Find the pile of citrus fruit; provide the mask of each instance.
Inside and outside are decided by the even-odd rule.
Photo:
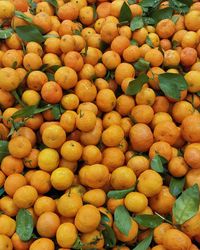
[[[197,250],[200,245],[200,61],[200,1],[190,0],[112,0],[0,0],[0,250],[65,250],[69,249],[155,250]]]

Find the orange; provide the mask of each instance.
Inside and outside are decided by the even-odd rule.
[[[109,70],[116,69],[119,64],[121,63],[121,59],[119,54],[115,51],[109,50],[111,51],[107,51],[103,53],[102,57],[102,61],[106,68],[111,69]]]
[[[172,36],[175,32],[175,25],[172,20],[168,19],[164,19],[160,21],[156,26],[156,32],[159,36],[161,38],[168,38]]]
[[[187,29],[193,31],[198,31],[196,30],[200,29],[200,11],[198,10],[194,10],[190,11],[187,15],[186,13],[185,20],[185,25]]]
[[[188,90],[193,93],[195,93],[199,91],[200,89],[200,84],[198,80],[199,78],[200,72],[198,71],[194,71],[192,70],[190,71],[184,76],[186,81],[187,81],[188,85]]]
[[[176,197],[172,196],[170,192],[168,187],[166,186],[162,186],[162,188],[160,192],[154,196],[149,199],[149,205],[152,209],[152,210],[157,212],[161,214],[167,214],[172,212],[172,208],[176,199],[174,198]]]
[[[22,136],[18,136],[10,140],[8,147],[10,153],[13,157],[22,158],[26,157],[31,151],[31,149],[32,147],[30,142],[26,137]]]
[[[71,186],[74,178],[74,174],[73,173],[70,169],[64,167],[60,167],[56,169],[51,173],[51,178],[50,178],[52,186],[56,189],[59,190],[65,190]]]
[[[65,248],[71,248],[74,244],[76,240],[78,235],[76,227],[75,228],[74,224],[67,222],[68,223],[64,223],[59,226],[57,231],[56,234],[56,239],[58,243],[59,246]]]
[[[9,107],[13,106],[14,102],[14,97],[10,94],[11,93],[5,90],[1,89],[0,90],[1,99],[0,101],[0,105],[5,109]]]
[[[149,156],[151,160],[156,154],[158,154],[163,157],[167,160],[169,161],[172,157],[172,149],[169,143],[161,141],[159,142],[157,142],[153,143],[149,151]]]
[[[56,234],[56,232],[60,224],[60,220],[57,214],[56,214],[52,212],[44,212],[44,213],[40,215],[37,221],[36,228],[39,235],[43,237],[47,237],[51,238],[55,236]]]
[[[173,228],[174,227],[170,224],[164,222],[164,223],[161,224],[154,229],[154,241],[158,244],[163,244],[163,243],[165,236],[165,235],[168,230]]]
[[[60,67],[55,73],[55,80],[62,88],[67,90],[68,89],[73,88],[76,84],[78,80],[76,72],[73,69],[66,66],[62,66],[64,67]]]
[[[76,161],[80,159],[82,154],[82,147],[80,143],[73,140],[68,140],[70,141],[67,141],[62,145],[61,150],[61,154],[64,159],[70,161]]]
[[[150,150],[149,149],[153,143],[153,135],[150,129],[146,124],[139,123],[135,125],[130,129],[130,133],[129,136],[133,150],[139,151],[140,152],[144,152],[148,150]]]
[[[30,181],[31,186],[32,186],[39,192],[37,193],[43,194],[48,192],[49,190],[50,192],[51,187],[50,178],[50,174],[42,170],[36,170],[33,174]]]
[[[123,166],[121,167],[119,167],[114,170],[111,175],[110,183],[114,189],[120,190],[121,189],[126,189],[130,188],[134,186],[136,182],[136,178],[135,173],[132,171],[133,170],[127,167]]]
[[[115,95],[113,91],[109,89],[103,89],[99,91],[96,97],[96,104],[101,111],[105,112],[109,112],[113,110],[116,104],[116,99]]]
[[[79,99],[80,101],[85,102],[91,102],[95,99],[97,94],[97,90],[94,84],[90,80],[86,79],[81,79],[83,80],[78,81],[75,87],[75,93]]]
[[[127,242],[132,240],[137,236],[138,230],[138,225],[132,218],[131,221],[131,227],[129,231],[128,235],[124,235],[123,232],[122,234],[115,224],[114,222],[113,228],[116,235],[117,239],[123,242]]]
[[[26,158],[25,156],[23,163],[24,161],[24,165],[28,168],[36,168],[38,165],[38,160],[39,150],[35,149],[32,149],[30,153]]]
[[[66,140],[66,134],[64,130],[61,126],[56,125],[52,125],[46,128],[45,128],[42,134],[42,139],[45,145],[49,147],[50,148],[59,148]]]
[[[82,167],[79,172],[79,177],[80,183],[89,187],[94,188],[101,188],[107,183],[109,176],[109,172],[108,167],[102,164],[96,164],[92,165],[87,165]]]
[[[49,82],[45,82],[42,86],[41,91],[41,95],[43,99],[44,100],[49,103],[53,104],[58,103],[61,99],[63,95],[62,89],[56,82],[52,81],[47,81]]]
[[[13,199],[8,196],[5,196],[1,198],[0,203],[2,212],[6,215],[10,217],[12,217],[16,216],[18,212],[18,208],[14,203]]]
[[[153,108],[151,106],[147,105],[138,105],[134,107],[133,108],[131,111],[131,116],[134,120],[135,122],[140,123],[149,124],[153,118],[154,114]],[[142,116],[140,115],[143,114]]]
[[[183,49],[182,49],[180,54],[181,64],[187,67],[191,66],[192,65],[196,62],[197,58],[197,51],[193,48],[187,47]]]
[[[123,166],[125,159],[124,153],[122,152],[120,148],[116,147],[109,147],[103,150],[102,159],[102,164],[106,165],[108,168],[110,172],[111,172],[117,168]]]
[[[6,250],[4,249],[8,250],[12,250],[13,249],[13,245],[11,239],[7,236],[3,234],[0,234],[0,250]]]
[[[161,122],[155,126],[154,131],[154,137],[156,141],[164,141],[170,144],[171,145],[173,145],[176,141],[178,137],[179,133],[178,127],[173,122],[169,121],[164,121],[166,122]]]
[[[150,165],[149,161],[146,157],[137,155],[136,155],[132,157],[128,160],[127,165],[128,167],[132,169],[137,177],[143,172],[148,169],[149,169],[149,165]]]
[[[32,242],[32,240],[26,241],[27,242],[22,241],[17,233],[14,233],[11,239],[14,249],[15,248],[19,250],[28,250]]]
[[[52,172],[55,168],[56,169],[59,164],[59,155],[57,151],[54,149],[46,148],[42,150],[41,150],[38,156],[38,164],[39,168],[43,170],[48,172]]]
[[[73,69],[77,72],[79,72],[82,68],[84,64],[83,58],[82,58],[81,54],[75,51],[70,51],[65,55],[64,59],[64,63],[66,67],[67,66]]]
[[[118,36],[115,38],[114,39],[111,44],[111,49],[116,52],[120,55],[122,55],[123,51],[130,45],[130,41],[127,37],[123,36]]]
[[[127,78],[131,77],[131,78],[133,77],[134,79],[135,74],[135,70],[133,66],[129,63],[123,62],[125,63],[120,63],[117,67],[115,71],[115,81],[120,85],[121,85],[124,79]]]
[[[193,186],[194,184],[198,184],[199,187],[200,185],[200,170],[199,168],[197,169],[190,169],[186,175],[186,186],[189,187]]]
[[[163,241],[163,243],[164,247],[168,250],[173,250],[180,249],[180,246],[183,249],[190,249],[191,245],[192,244],[190,239],[187,235],[180,231],[176,229],[169,229],[165,234]]]
[[[124,137],[124,132],[122,128],[118,125],[111,125],[111,126],[107,128],[107,129],[103,131],[102,136],[102,141],[104,144],[104,145],[112,147],[115,146],[119,145],[119,144],[122,140]]]
[[[95,126],[96,122],[96,118],[95,114],[91,111],[87,111],[87,110],[84,111],[80,110],[80,111],[76,117],[76,126],[80,131],[87,132],[92,130]]]
[[[55,202],[51,197],[46,196],[42,196],[38,198],[35,202],[34,207],[34,211],[37,216],[39,216],[45,212],[55,212],[56,207],[56,203]]]
[[[81,241],[85,244],[87,245],[83,246],[83,249],[85,249],[89,248],[94,247],[97,249],[102,249],[102,248],[104,245],[104,238],[101,232],[96,230],[95,230],[92,232],[82,234],[81,239]]]
[[[163,182],[162,179],[162,178],[158,173],[153,170],[146,170],[140,174],[138,178],[138,183],[137,188],[139,192],[144,194],[145,196],[150,197],[151,197],[157,194],[161,191]]]
[[[38,197],[38,195],[37,190],[33,187],[29,185],[24,185],[26,186],[19,187],[14,194],[13,198],[14,202],[17,206],[17,207],[22,208],[30,208],[34,203]]]
[[[178,157],[174,157],[169,161],[168,165],[168,169],[170,173],[171,174],[175,177],[181,177],[185,176],[185,175],[189,169],[188,166],[183,157],[177,156]]]
[[[199,211],[197,214],[190,219],[183,223],[182,227],[181,225],[181,230],[190,237],[195,237],[193,236],[199,235],[200,231],[200,227],[199,223],[196,223],[196,222],[200,216],[200,215]]]
[[[11,68],[7,67],[0,69],[0,88],[7,91],[11,91],[16,89],[19,85],[20,83],[20,79],[18,74],[17,71]]]
[[[110,22],[105,22],[102,26],[101,31],[100,29],[100,34],[103,41],[107,43],[111,43],[114,39],[114,38],[118,36],[119,33],[118,32],[117,24]]]
[[[99,210],[94,206],[89,204],[81,207],[78,211],[75,218],[75,225],[78,230],[83,233],[88,233],[93,231],[98,227],[101,218]]]
[[[0,12],[0,17],[1,19],[5,19],[12,18],[14,14],[15,8],[14,4],[11,2],[5,1],[1,1],[0,6],[1,11]]]
[[[106,193],[101,189],[93,189],[88,191],[83,194],[83,200],[84,202],[92,205],[96,207],[100,207],[104,205],[106,201]]]
[[[197,169],[195,168],[199,168],[199,157],[200,149],[199,147],[195,147],[195,146],[193,147],[194,143],[189,144],[185,149],[184,152],[184,159],[188,165],[192,168]]]
[[[55,246],[53,241],[47,238],[38,238],[40,239],[36,239],[31,245],[29,249],[30,250],[36,250],[38,249],[43,250],[47,249],[50,250],[55,250]]]
[[[0,217],[0,222],[2,226],[0,230],[0,234],[3,234],[9,237],[11,237],[14,233],[16,229],[16,221],[10,217],[6,215],[2,214]]]
[[[106,129],[113,125],[120,125],[121,118],[122,118],[120,114],[116,111],[112,111],[107,113],[103,116],[103,127]]]
[[[82,207],[83,203],[81,198],[80,195],[79,195],[75,193],[70,193],[69,191],[69,194],[65,194],[60,197],[57,203],[57,208],[60,215],[67,217],[73,218],[77,214],[78,210]]]
[[[131,212],[136,213],[142,212],[147,206],[148,205],[148,201],[147,197],[143,194],[138,192],[129,192],[131,193],[127,194],[124,200],[125,207]]]
[[[150,62],[151,66],[156,67],[160,66],[163,62],[163,56],[161,52],[159,50],[155,49],[150,49],[145,55],[144,59],[149,62]]]
[[[100,163],[102,159],[102,154],[100,150],[97,146],[93,145],[88,145],[83,148],[82,159],[84,160],[85,164],[94,165],[92,164]]]
[[[16,131],[17,132],[13,134],[12,137],[18,136],[20,135],[26,137],[31,143],[33,148],[35,146],[36,142],[36,135],[33,130],[27,127],[21,127]]]
[[[18,173],[22,173],[23,169],[24,169],[24,165],[22,160],[14,157],[10,155],[9,155],[5,157],[4,157],[1,163],[1,169],[3,173],[7,176],[14,175],[12,174]]]
[[[197,113],[196,115],[194,114],[195,115],[190,115],[188,116],[182,121],[181,132],[184,139],[189,142],[199,142],[200,140],[200,133],[199,135],[200,127],[200,117]]]
[[[135,101],[134,101],[133,97],[125,95],[121,94],[123,95],[120,95],[117,99],[116,107],[116,111],[119,112],[116,114],[119,114],[123,116],[125,116],[129,114],[132,109],[135,105]]]
[[[21,174],[16,173],[9,175],[6,179],[4,185],[5,192],[10,196],[12,197],[17,189],[20,187],[25,186],[27,182],[26,181],[25,177]]]

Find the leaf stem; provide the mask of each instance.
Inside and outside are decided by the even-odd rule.
[[[174,224],[172,222],[161,215],[158,213],[156,212],[154,213],[165,221],[172,225]]]
[[[27,106],[23,103],[19,97],[19,96],[16,91],[15,89],[13,92],[12,90],[12,94],[20,105],[23,107]]]

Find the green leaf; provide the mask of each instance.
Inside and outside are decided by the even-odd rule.
[[[36,14],[36,10],[37,4],[32,0],[28,0],[29,8],[30,13],[34,15]]]
[[[173,15],[171,19],[174,23],[175,24],[176,24],[180,17],[181,16],[175,15],[174,16]]]
[[[110,220],[108,216],[106,214],[102,213],[101,214],[101,224],[108,224],[106,223],[110,222]]]
[[[167,160],[163,157],[157,154],[158,155],[155,155],[151,161],[151,168],[155,171],[159,173],[164,173],[164,169],[163,164],[166,164],[167,162]]]
[[[137,0],[128,0],[128,4],[131,5],[137,3]]]
[[[157,8],[160,4],[162,1],[163,0],[153,0],[155,1],[149,0],[143,0],[138,4],[141,6],[145,8],[151,8],[149,7],[153,8]]]
[[[169,188],[170,192],[172,195],[177,197],[178,195],[182,193],[185,183],[185,177],[181,178],[176,178],[172,177],[170,181]]]
[[[126,21],[130,22],[132,17],[132,14],[130,9],[126,2],[124,2],[122,6],[120,11],[119,22],[123,22]]]
[[[142,58],[141,58],[135,63],[134,64],[134,68],[138,71],[147,71],[149,69],[150,65],[151,64]]]
[[[136,78],[137,79],[131,81],[128,86],[126,90],[126,94],[129,95],[136,95],[141,90],[143,85],[148,82],[149,79],[147,75],[146,74],[142,74],[140,75]]]
[[[181,91],[186,90],[188,87],[187,83],[185,79],[182,75],[178,74],[170,73],[163,73],[165,74],[161,74],[158,76],[160,84],[160,89],[164,92],[165,96],[173,98],[178,100],[179,98],[180,100]]]
[[[154,19],[150,17],[143,17],[143,21],[145,25],[155,25],[155,23],[156,23]]]
[[[56,0],[44,0],[49,3],[53,6],[53,7],[58,8],[58,4]]]
[[[168,8],[160,9],[156,10],[151,13],[151,17],[155,20],[155,23],[157,23],[162,20],[165,19],[171,19],[171,18],[173,14],[173,9],[169,7]]]
[[[129,213],[125,207],[126,206],[121,205],[119,206],[115,209],[114,216],[114,221],[116,226],[122,234],[126,235],[126,237],[129,233],[131,226],[131,218],[129,214]]]
[[[142,241],[134,248],[131,250],[147,250],[151,243],[153,238],[153,232],[151,231],[148,237],[147,237]]]
[[[4,187],[0,188],[0,197],[2,197],[5,192],[4,188],[2,188]]]
[[[82,249],[83,245],[84,245],[80,239],[79,236],[78,236],[73,246],[72,245],[72,249],[78,249],[76,250]]]
[[[31,214],[27,209],[21,208],[18,212],[17,216],[16,217],[16,231],[22,241],[27,241],[31,239],[34,227],[33,218]]]
[[[143,27],[144,27],[144,25],[143,18],[140,16],[135,16],[131,21],[130,25],[131,31],[134,31]]]
[[[146,40],[146,44],[147,44],[152,48],[154,48],[154,46],[149,36],[147,36]]]
[[[141,215],[136,215],[134,218],[135,221],[139,224],[145,227],[150,228],[154,228],[160,225],[162,223],[163,219],[156,215],[143,214]]]
[[[17,102],[23,107],[25,107],[26,106],[20,98],[16,90],[15,90],[11,92],[13,96],[14,96]]]
[[[182,1],[174,0],[169,0],[169,6],[174,10],[181,14],[184,14],[188,12],[189,10],[189,8],[191,5],[192,4],[190,0],[180,0]]]
[[[11,36],[14,32],[12,28],[7,28],[9,29],[4,29],[0,30],[0,39],[6,39],[10,37],[11,37]]]
[[[102,232],[104,238],[106,250],[108,248],[113,248],[116,244],[116,239],[115,234],[113,230],[110,226],[105,223],[103,223],[104,228],[105,228]]]
[[[0,163],[3,159],[3,158],[9,154],[8,147],[8,142],[3,140],[0,140]]]
[[[45,41],[44,37],[43,37],[41,32],[40,31],[36,26],[32,25],[26,25],[24,26],[20,26],[16,27],[16,32],[20,38],[24,41],[29,42],[33,41],[39,43],[41,43]]]
[[[196,184],[191,187],[185,190],[179,197],[175,202],[173,206],[173,215],[177,224],[183,224],[183,223],[191,218],[198,212],[200,200],[199,197],[199,188],[197,184]]]
[[[15,16],[19,18],[24,20],[25,21],[29,23],[32,23],[32,18],[29,17],[22,12],[20,11],[15,11]]]
[[[48,81],[55,81],[54,74],[47,72],[46,71],[47,78],[48,76]]]
[[[58,104],[54,105],[51,111],[53,115],[55,120],[59,120],[60,116],[61,116],[60,105],[61,104]]]
[[[107,193],[107,197],[109,198],[120,199],[124,198],[127,194],[135,190],[135,186],[133,187],[128,189],[122,190],[116,190],[110,191]]]
[[[195,93],[198,95],[196,96],[199,96],[200,98],[200,91],[199,91]]]
[[[59,38],[59,36],[55,34],[47,34],[43,36],[44,39],[51,38]]]
[[[175,40],[173,40],[172,43],[172,48],[175,49],[178,45],[179,47],[179,42]]]
[[[138,46],[138,42],[134,39],[133,38],[130,42],[131,45],[135,45]]]
[[[98,15],[97,17],[96,4],[94,3],[92,4],[93,12],[93,18],[96,19],[97,19]]]
[[[11,117],[13,119],[20,118],[24,118],[31,117],[36,114],[43,112],[54,107],[52,106],[54,105],[48,104],[45,106],[40,108],[36,108],[38,107],[34,105],[25,107],[22,109],[14,113]]]

